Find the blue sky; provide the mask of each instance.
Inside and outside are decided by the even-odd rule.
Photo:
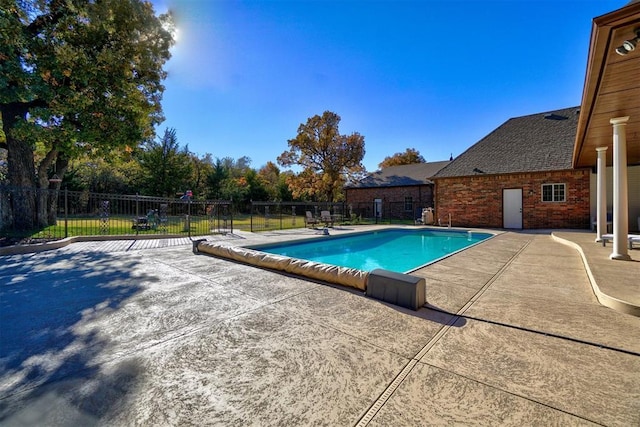
[[[296,136],[298,126],[314,115],[329,110],[341,115],[340,133],[358,132],[365,137],[364,166],[372,172],[385,157],[414,147],[430,162],[457,156],[509,118],[579,105],[584,81],[592,19],[624,6],[626,0],[444,1],[305,1],[153,0],[158,13],[170,9],[176,14],[179,38],[167,67],[163,105],[166,120],[159,128],[160,135],[166,127],[175,128],[179,143],[200,155],[208,153],[217,158],[249,156],[253,168],[259,168],[288,149],[287,141]]]

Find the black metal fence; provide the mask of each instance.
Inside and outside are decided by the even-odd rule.
[[[254,232],[304,227],[308,225],[306,219],[309,215],[315,222],[316,227],[328,224],[336,225],[351,224],[414,224],[417,218],[421,218],[422,208],[414,204],[409,206],[403,202],[373,202],[367,203],[317,203],[313,202],[303,203],[281,202],[252,202],[250,218],[250,230]],[[323,219],[322,212],[328,212],[330,216],[330,221]]]
[[[429,206],[420,206],[416,203],[396,202],[391,202],[380,200],[376,201],[355,203],[349,205],[352,213],[358,217],[368,221],[373,221],[377,223],[414,223],[416,219],[421,218],[423,208]]]
[[[11,239],[54,240],[75,236],[116,235],[149,235],[186,236],[233,232],[233,218],[231,201],[205,201],[142,196],[93,193],[86,191],[78,191],[38,189],[28,189],[0,187],[0,236]],[[39,208],[40,216],[46,217],[46,225],[33,230],[17,231],[12,226],[13,222],[11,206],[15,199],[23,197],[35,197],[40,205],[46,205]]]
[[[399,202],[373,201],[369,203],[269,202],[251,202],[250,212],[239,212],[237,206],[233,206],[231,201],[215,200],[211,201],[97,193],[78,191],[39,189],[39,190],[0,186],[0,236],[3,244],[19,241],[41,241],[54,240],[75,236],[199,236],[220,233],[233,233],[234,227],[254,232],[328,225],[414,223],[421,215],[421,206]],[[12,205],[18,198],[34,198],[39,206],[39,214],[45,224],[33,230],[17,231],[13,226]],[[322,217],[323,212],[328,213],[329,219]]]
[[[308,216],[319,220],[323,211],[327,211],[331,217],[336,223],[345,221],[348,214],[343,203],[324,203],[266,202],[252,202],[250,218],[250,231],[255,232],[281,229],[302,228],[306,226]]]

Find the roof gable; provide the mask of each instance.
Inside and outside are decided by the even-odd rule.
[[[562,170],[572,169],[573,148],[576,135],[579,107],[574,107],[514,118],[510,119],[468,149],[435,175],[434,178],[491,174]]]
[[[364,188],[383,187],[406,186],[425,185],[433,183],[429,179],[450,162],[448,161],[420,163],[406,165],[393,166],[372,173],[353,185],[348,186],[348,188]]]

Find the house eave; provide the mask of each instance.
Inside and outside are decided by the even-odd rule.
[[[635,30],[640,29],[640,2],[635,2],[596,18],[593,21],[581,107],[572,159],[573,167],[589,167],[595,165],[596,157],[595,148],[601,146],[612,147],[612,131],[608,120],[616,117],[631,116],[626,130],[629,135],[640,134],[640,54],[637,50],[623,56],[616,54],[615,49],[625,40],[632,38]],[[629,165],[640,163],[640,140],[630,141],[628,160]],[[611,164],[611,148],[608,152],[608,164]]]

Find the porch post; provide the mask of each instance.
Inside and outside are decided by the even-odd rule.
[[[607,214],[606,209],[607,205],[606,182],[606,151],[608,147],[596,147],[597,155],[597,201],[596,222],[597,234],[595,242],[599,242],[602,241],[602,234],[606,233],[607,229]]]
[[[610,119],[610,122],[613,126],[613,236],[613,251],[610,255],[610,259],[625,260],[630,260],[631,258],[628,254],[628,241],[627,237],[628,233],[628,191],[627,172],[626,123],[629,119],[629,116]]]

